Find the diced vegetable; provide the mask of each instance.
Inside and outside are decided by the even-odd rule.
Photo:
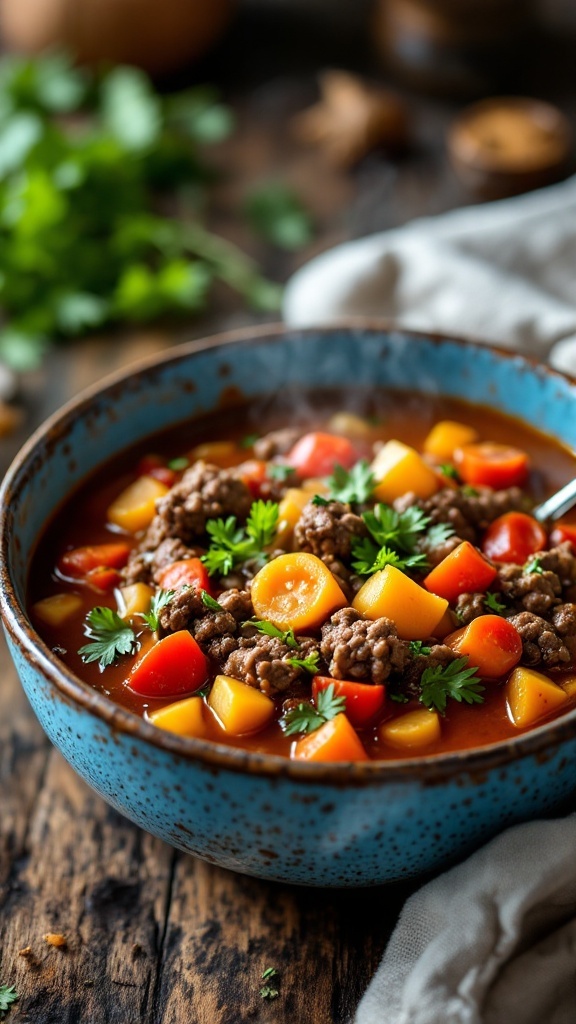
[[[472,485],[483,485],[498,489],[525,484],[529,470],[529,459],[527,453],[515,447],[491,442],[462,445],[454,451],[453,458],[461,478],[466,483]]]
[[[260,498],[263,484],[268,481],[267,472],[267,464],[264,460],[248,459],[239,465],[236,470],[237,475],[242,479],[249,488],[254,498]]]
[[[434,629],[433,635],[435,638],[442,639],[452,632],[454,632],[458,624],[455,614],[448,607],[439,623]]]
[[[237,461],[236,457],[237,449],[235,443],[230,441],[214,441],[198,444],[190,453],[190,461],[203,460],[225,468],[233,464]]]
[[[146,528],[154,518],[156,502],[168,492],[169,488],[158,480],[151,476],[146,475],[140,477],[121,492],[108,508],[107,517],[110,522],[120,527],[128,532],[135,533]]]
[[[208,679],[209,669],[207,660],[196,641],[187,630],[181,630],[165,637],[153,645],[147,653],[135,665],[127,681],[128,686],[135,692],[142,696],[154,698],[167,698],[193,692],[201,687]]]
[[[165,461],[161,456],[150,454],[143,457],[139,462],[137,468],[137,476],[150,476],[158,480],[169,488],[173,486],[177,479],[177,475],[175,471],[167,466]]]
[[[476,442],[478,438],[478,433],[473,427],[456,421],[444,420],[436,423],[427,436],[423,444],[423,452],[442,460],[451,460],[455,449],[467,444]]]
[[[357,452],[353,444],[349,439],[338,435],[320,432],[310,432],[299,439],[285,458],[286,464],[295,468],[301,477],[321,477],[330,475],[337,464],[349,469],[358,459]]]
[[[454,603],[460,594],[465,593],[484,592],[497,575],[497,571],[469,541],[464,541],[437,564],[426,577],[423,582],[427,590],[447,599],[449,603]]]
[[[120,593],[120,597],[121,605],[118,610],[120,615],[125,621],[129,621],[133,616],[145,614],[149,612],[151,600],[154,594],[154,589],[146,584],[139,582],[121,588]]]
[[[102,544],[79,547],[66,552],[58,559],[57,568],[61,575],[78,579],[86,577],[93,570],[104,567],[121,568],[126,564],[130,553],[130,545],[124,542]]]
[[[379,450],[370,467],[376,481],[373,493],[376,500],[388,504],[409,491],[421,498],[428,498],[439,489],[439,481],[437,475],[416,450],[397,440],[390,440]]]
[[[314,495],[317,494],[321,496],[326,496],[329,492],[329,487],[324,479],[313,477],[302,480],[301,488],[307,493],[309,498]]]
[[[514,725],[520,728],[526,728],[555,711],[570,699],[564,689],[539,672],[525,667],[517,667],[512,673],[506,685],[506,695],[510,717]]]
[[[82,601],[80,597],[74,594],[60,593],[40,600],[32,606],[32,611],[35,616],[43,622],[56,629],[79,612],[82,606]]]
[[[345,711],[346,716],[354,727],[359,728],[371,721],[384,705],[386,691],[383,685],[338,680],[328,677],[324,677],[316,675],[312,683],[312,695],[315,702],[319,692],[325,691],[329,686],[333,685],[335,697],[345,697],[346,701]]]
[[[555,525],[550,535],[550,546],[556,546],[567,541],[571,543],[576,551],[576,525],[558,522]]]
[[[232,735],[241,735],[257,731],[265,726],[274,715],[274,702],[266,695],[259,690],[234,678],[219,674],[214,681],[208,700],[209,705],[216,715],[225,731]]]
[[[413,640],[424,639],[433,635],[448,606],[448,601],[424,589],[395,567],[389,565],[369,578],[356,595],[352,606],[363,615],[371,619],[387,617],[393,620],[402,639]]]
[[[311,496],[309,492],[301,488],[289,488],[285,493],[279,504],[278,517],[278,530],[276,540],[280,546],[290,538],[294,528],[300,517],[305,506],[310,500]]]
[[[91,570],[86,576],[84,582],[96,591],[103,592],[109,592],[121,584],[122,578],[117,569],[106,567],[102,567]]]
[[[265,565],[254,577],[251,589],[252,602],[257,618],[271,622],[280,629],[292,629],[298,632],[317,628],[335,611],[349,603],[329,569],[317,556],[303,552],[280,555]]]
[[[424,709],[418,709],[384,722],[380,727],[379,734],[382,740],[397,748],[419,748],[427,746],[440,739],[441,733],[440,717],[437,712]]]
[[[488,528],[482,540],[482,550],[490,558],[499,562],[511,562],[523,565],[530,555],[545,548],[547,543],[547,533],[537,520],[528,514],[513,511],[504,514],[493,521]]]
[[[366,420],[353,413],[345,411],[341,411],[332,415],[327,424],[330,430],[338,434],[344,435],[350,438],[365,439],[371,435],[372,428]]]
[[[212,594],[209,576],[206,568],[200,558],[193,557],[176,561],[170,564],[158,574],[159,585],[164,590],[176,590],[184,586],[189,586],[199,590],[205,590]]]
[[[296,759],[324,762],[357,761],[366,761],[368,757],[358,735],[345,714],[340,713],[322,725],[319,729],[306,735],[296,743],[292,756]]]
[[[479,616],[466,626],[445,637],[444,642],[459,656],[467,656],[470,665],[476,667],[483,678],[497,678],[504,675],[519,662],[522,654],[522,641],[520,635],[512,623],[498,615],[487,614]]]
[[[204,703],[201,697],[193,696],[177,702],[149,714],[149,720],[157,727],[178,735],[202,738],[207,735],[207,727],[204,717]]]

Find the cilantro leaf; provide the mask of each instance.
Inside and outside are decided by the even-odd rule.
[[[485,688],[479,680],[477,667],[468,667],[468,660],[466,656],[455,660],[444,666],[440,665],[426,668],[420,680],[421,691],[419,699],[429,710],[435,710],[444,716],[448,699],[469,703],[483,703],[484,699],[481,695]]]
[[[335,696],[335,684],[331,683],[323,690],[319,691],[316,700],[316,708],[309,702],[300,702],[297,707],[289,710],[279,719],[279,724],[286,735],[292,735],[298,733],[308,733],[314,731],[340,713],[345,712],[346,706],[346,696]]]
[[[330,499],[352,504],[353,503],[362,504],[368,501],[372,494],[375,484],[375,478],[366,459],[358,461],[349,471],[340,465],[335,465],[333,475],[327,480]]]
[[[311,675],[315,675],[319,673],[319,651],[313,651],[310,655],[303,659],[295,657],[286,658],[287,663],[295,667],[299,667],[310,673]]]
[[[212,597],[207,591],[202,589],[200,593],[202,602],[205,607],[210,610],[220,612],[222,609],[222,607],[217,600]]]
[[[528,574],[530,573],[535,574],[541,575],[544,571],[542,567],[540,559],[536,557],[532,557],[525,565],[523,571]]]
[[[78,652],[84,663],[98,662],[101,669],[110,666],[121,656],[135,653],[140,646],[134,632],[118,614],[110,608],[100,606],[92,609],[86,617],[85,634],[92,642],[81,647]]]
[[[284,464],[276,463],[274,464],[270,464],[267,469],[267,476],[271,479],[283,482],[290,478],[289,477],[295,473],[294,467]]]
[[[357,560],[352,563],[352,567],[360,575],[370,575],[385,568],[387,565],[391,565],[403,571],[409,568],[424,569],[428,567],[426,556],[422,553],[402,556],[392,548],[384,546],[378,550],[370,541],[365,540],[353,542],[352,554]]]
[[[160,624],[159,619],[159,615],[161,610],[168,605],[175,593],[175,590],[165,590],[161,589],[152,596],[149,613],[141,613],[142,617],[152,632],[156,632],[159,628]]]
[[[242,626],[252,626],[258,630],[261,634],[277,638],[288,646],[293,649],[297,649],[299,645],[294,633],[293,628],[283,632],[271,622],[264,620],[251,619],[243,622]]]
[[[261,976],[262,980],[270,979],[271,978],[276,977],[280,974],[277,969],[273,967],[268,967],[263,971]]]
[[[171,460],[167,464],[168,468],[176,472],[184,471],[190,464],[189,459],[184,456],[181,457],[177,457]]]
[[[383,504],[377,504],[373,511],[363,513],[362,517],[373,539],[381,546],[391,546],[404,552],[413,553],[418,538],[426,529],[431,519],[418,506],[411,506],[400,514],[390,506]]]
[[[445,463],[438,466],[438,470],[442,476],[447,478],[452,479],[457,482],[460,482],[460,477],[458,472],[455,466],[449,463]]]
[[[265,550],[273,541],[278,523],[279,508],[277,502],[258,500],[252,504],[245,529],[237,526],[236,516],[230,516],[226,519],[207,520],[206,530],[211,538],[211,544],[209,549],[200,559],[206,566],[210,575],[228,575],[233,568],[253,558],[263,563],[268,556]]]
[[[329,500],[326,498],[318,494],[316,494],[312,497],[311,502],[312,504],[318,507],[322,507],[329,504]]]
[[[440,545],[455,535],[455,531],[451,524],[441,522],[429,527],[425,535],[425,542],[430,547],[435,547]]]
[[[410,641],[409,646],[410,653],[415,657],[421,656],[428,656],[431,652],[431,647],[423,645],[423,641],[419,640]]]
[[[484,603],[487,609],[497,614],[501,614],[506,610],[506,605],[498,600],[498,597],[495,593],[487,592],[484,599]]]
[[[279,996],[279,990],[269,985],[264,985],[259,991],[261,998],[266,999],[273,1000]]]
[[[2,984],[0,987],[0,1013],[3,1019],[4,1015],[15,1002],[20,998],[14,986],[9,986]]]
[[[263,549],[272,543],[277,529],[279,513],[279,505],[272,501],[264,501],[260,499],[252,504],[246,525],[246,533],[252,540],[256,549],[255,554],[261,554]]]

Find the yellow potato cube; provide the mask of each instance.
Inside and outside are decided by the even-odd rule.
[[[118,611],[121,617],[128,621],[134,616],[140,614],[148,614],[151,600],[154,594],[153,588],[141,582],[139,582],[124,587],[120,589],[120,599]]]
[[[189,457],[192,462],[198,460],[203,460],[226,467],[230,465],[230,461],[236,454],[237,449],[235,443],[228,441],[214,441],[212,442],[206,442],[198,445],[189,453]]]
[[[131,533],[135,533],[146,528],[154,517],[156,510],[156,501],[168,492],[168,487],[152,476],[142,475],[117,496],[107,510],[108,521]]]
[[[394,621],[400,637],[407,640],[424,639],[434,634],[448,607],[448,601],[428,592],[395,567],[389,565],[369,578],[356,595],[352,606],[363,615],[371,619],[387,617]]]
[[[427,436],[423,445],[424,452],[441,460],[448,460],[452,458],[454,450],[460,446],[476,442],[479,436],[477,431],[472,427],[456,421],[445,420],[437,422]]]
[[[76,595],[67,593],[60,593],[46,598],[39,601],[33,605],[32,610],[36,617],[49,626],[56,628],[79,612],[82,606],[82,601],[80,597]]]
[[[202,738],[207,735],[207,725],[204,718],[204,703],[201,697],[194,696],[169,705],[148,715],[149,719],[157,727],[178,735]]]
[[[325,497],[329,492],[329,488],[326,483],[326,481],[320,478],[308,478],[302,482],[301,489],[307,492],[309,501],[314,494],[318,494]]]
[[[310,501],[312,495],[301,488],[290,488],[285,493],[279,504],[278,526],[277,530],[276,539],[277,544],[282,547],[290,538],[296,524],[300,518],[305,505]]]
[[[257,731],[265,726],[274,715],[274,702],[259,690],[228,676],[218,675],[214,681],[208,700],[209,705],[216,715],[225,731],[232,735],[240,735]]]
[[[440,488],[439,479],[431,467],[427,465],[419,453],[414,449],[397,440],[389,440],[379,451],[372,462],[371,469],[377,484],[374,490],[374,496],[378,501],[390,504],[397,498],[409,491],[415,493],[417,497],[428,498]]]
[[[441,734],[440,720],[438,713],[424,709],[418,709],[383,723],[379,731],[382,740],[398,748],[418,748],[427,746],[439,739]]]
[[[569,700],[568,693],[560,686],[551,681],[548,677],[536,671],[523,667],[517,667],[511,674],[506,685],[506,695],[510,717],[514,725],[520,728],[524,728],[549,715],[556,709]]]

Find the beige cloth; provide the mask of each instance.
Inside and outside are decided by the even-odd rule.
[[[530,823],[508,830],[462,864],[428,883],[408,900],[380,966],[359,1005],[354,1024],[576,1024],[576,814],[561,820]],[[285,292],[284,317],[289,325],[302,326],[333,322],[347,315],[391,318],[402,326],[484,338],[547,360],[559,368],[576,374],[576,177],[551,188],[497,203],[467,208],[343,245],[316,258],[294,275]]]

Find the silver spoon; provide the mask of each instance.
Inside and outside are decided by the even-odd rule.
[[[557,519],[570,509],[576,502],[576,477],[544,502],[537,506],[532,511],[532,515],[540,522],[544,522]]]

